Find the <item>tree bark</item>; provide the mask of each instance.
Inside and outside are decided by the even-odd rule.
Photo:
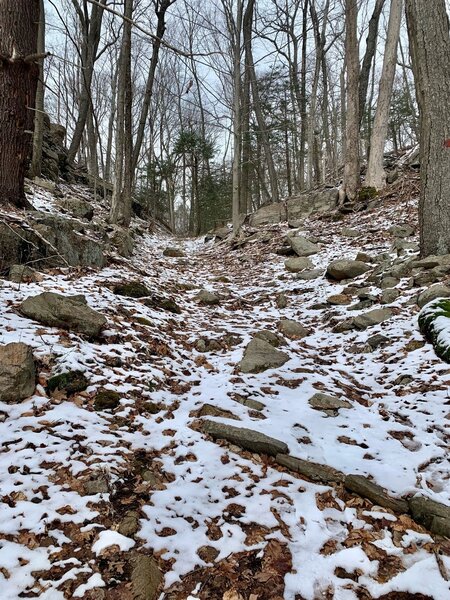
[[[24,190],[24,180],[31,149],[36,89],[39,76],[39,67],[36,61],[28,58],[37,54],[37,40],[40,8],[38,0],[0,0],[0,205],[10,203],[18,207],[27,206]]]
[[[43,59],[39,61],[39,76],[36,93],[33,142],[33,148],[30,172],[31,177],[40,177],[42,169],[42,151],[44,128],[44,68]],[[44,0],[40,0],[40,14],[38,30],[37,47],[37,54],[45,54],[45,13]]]
[[[343,197],[351,201],[355,200],[360,186],[359,123],[359,47],[357,33],[357,19],[358,13],[357,0],[345,0],[346,35],[345,40],[345,55],[347,74],[347,101],[345,147],[345,157],[343,191]]]
[[[370,151],[365,185],[380,190],[386,185],[386,174],[383,167],[384,150],[388,129],[391,98],[397,61],[397,51],[403,7],[403,0],[392,0],[391,5],[385,49],[376,110],[373,127],[373,131],[370,142]]]
[[[450,254],[450,79],[449,75],[450,55],[449,24],[445,0],[406,0],[406,12],[411,54],[420,119],[420,148],[421,186],[419,206],[420,246],[422,256]]]

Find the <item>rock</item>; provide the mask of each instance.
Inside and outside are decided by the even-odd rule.
[[[124,517],[120,523],[117,530],[122,535],[127,537],[131,537],[135,535],[139,531],[140,527],[139,520],[139,512],[131,510],[126,512]]]
[[[450,537],[450,507],[432,500],[423,496],[415,496],[409,500],[409,508],[414,519],[428,528],[431,532],[441,536]]]
[[[375,334],[367,339],[367,344],[374,350],[381,346],[385,345],[389,342],[389,338],[381,334]]]
[[[325,484],[336,483],[344,482],[345,474],[331,467],[293,457],[285,454],[278,454],[276,458],[277,463],[307,478],[312,481]]]
[[[231,232],[229,228],[226,226],[215,229],[213,232],[214,237],[218,240],[222,240],[226,239]]]
[[[316,254],[320,251],[319,245],[315,244],[306,238],[302,236],[298,236],[288,235],[287,240],[290,245],[296,254],[300,257],[305,257]],[[312,266],[310,262],[310,266]]]
[[[437,267],[447,266],[450,265],[450,253],[445,255],[441,255],[435,256],[436,255],[431,255],[425,258],[412,261],[411,268],[419,268],[428,270]]]
[[[260,208],[250,216],[249,221],[250,226],[254,227],[267,224],[272,224],[281,222],[287,220],[286,206],[282,203],[272,203],[264,206]]]
[[[253,430],[245,428],[241,428],[213,421],[204,420],[201,425],[202,431],[215,439],[224,439],[244,449],[260,454],[265,454],[275,456],[278,454],[285,454],[289,451],[286,443]]]
[[[403,239],[400,239],[396,238],[393,243],[392,246],[393,249],[398,251],[399,255],[403,254],[406,252],[404,251],[409,251],[418,252],[419,250],[419,246],[417,243],[413,242],[409,242]]]
[[[348,305],[350,304],[352,300],[350,296],[343,294],[334,294],[336,295],[332,295],[327,298],[327,303],[333,305]]]
[[[118,392],[104,388],[99,388],[96,394],[94,402],[94,410],[99,411],[117,408],[119,406],[121,397],[123,397]]]
[[[360,261],[366,263],[372,263],[374,262],[374,258],[370,255],[364,252],[358,252],[355,258],[355,260]]]
[[[440,358],[447,362],[450,362],[450,299],[439,298],[430,302],[424,306],[419,314],[418,321],[420,330],[426,339],[433,344],[434,351]]]
[[[45,292],[36,296],[28,297],[19,307],[20,313],[29,318],[49,326],[72,330],[90,337],[97,337],[108,321],[103,315],[89,307],[80,300],[80,297],[66,296],[50,292]]]
[[[405,225],[396,225],[389,228],[389,232],[393,237],[400,238],[405,238],[414,235],[414,228],[407,224],[403,224]]]
[[[408,504],[405,500],[393,498],[386,493],[385,489],[371,481],[366,477],[360,475],[353,474],[346,476],[344,483],[346,489],[370,500],[373,504],[381,506],[397,513],[404,514],[408,513]]]
[[[14,265],[10,267],[9,274],[9,280],[15,283],[24,283],[39,282],[43,280],[43,276],[35,270],[25,265]]]
[[[288,300],[287,296],[283,293],[279,293],[281,294],[277,294],[275,301],[277,308],[282,309],[286,308],[288,305]]]
[[[381,304],[390,304],[394,302],[395,302],[400,295],[400,291],[394,288],[389,288],[384,290],[383,291],[381,297]]]
[[[83,481],[84,495],[95,495],[100,493],[105,494],[110,492],[110,488],[109,481],[107,475],[104,471],[98,470],[91,475],[90,479]]]
[[[294,257],[288,258],[285,262],[285,266],[286,270],[293,273],[297,273],[313,267],[312,262],[308,258],[304,257]]]
[[[194,346],[197,351],[203,353],[217,351],[221,350],[221,345],[219,341],[206,338],[201,338],[195,342]]]
[[[417,303],[420,308],[422,308],[430,302],[439,298],[446,298],[450,297],[450,287],[446,285],[442,284],[438,284],[432,286],[426,290],[425,290],[418,296]]]
[[[287,218],[289,222],[299,221],[313,214],[328,212],[334,210],[338,204],[339,193],[337,188],[332,187],[330,188],[324,188],[300,194],[289,198],[287,202]]]
[[[239,369],[244,373],[258,373],[271,368],[277,368],[283,365],[289,360],[289,356],[285,353],[275,349],[272,345],[261,339],[254,338],[248,345],[244,352],[244,356],[239,365]]]
[[[328,277],[338,281],[355,278],[365,273],[370,270],[370,267],[361,261],[343,259],[333,261],[328,265],[327,272]]]
[[[308,401],[311,407],[316,410],[321,410],[330,416],[337,416],[339,409],[344,408],[352,408],[352,404],[346,400],[342,400],[334,396],[333,396],[319,392],[313,395]]]
[[[220,297],[216,294],[212,292],[206,290],[202,290],[196,295],[195,299],[199,304],[210,305],[210,306],[214,305],[218,305],[220,302]]]
[[[66,392],[68,395],[78,393],[85,390],[88,386],[89,382],[85,375],[82,371],[76,370],[74,371],[70,371],[51,377],[47,383],[47,391],[51,393],[57,390]]]
[[[360,236],[361,234],[358,230],[345,227],[340,231],[341,236],[351,238],[355,238]]]
[[[286,344],[286,341],[279,335],[269,330],[261,330],[254,335],[254,339],[259,339],[264,341],[276,348],[277,348]]]
[[[198,413],[198,417],[204,417],[208,416],[226,418],[234,420],[240,420],[240,418],[229,411],[224,409],[219,408],[210,404],[204,404]]]
[[[65,210],[70,213],[73,217],[81,219],[85,219],[91,221],[94,215],[94,211],[90,203],[80,198],[66,197],[58,200],[58,205]]]
[[[185,257],[185,254],[181,249],[172,247],[168,247],[163,251],[163,255],[167,257]]]
[[[0,346],[0,401],[7,403],[16,403],[20,402],[34,393],[36,385],[36,371],[32,348],[24,343],[11,343]]]
[[[354,327],[358,329],[363,330],[367,328],[381,323],[391,318],[393,314],[391,310],[387,308],[382,309],[375,309],[363,314],[358,316],[353,319],[353,323]]]
[[[110,241],[117,249],[118,254],[123,257],[128,258],[132,256],[134,249],[135,243],[133,235],[129,229],[124,228],[116,226],[110,236]]]
[[[145,299],[144,304],[149,307],[164,310],[170,312],[174,314],[181,314],[182,311],[180,307],[173,298],[165,298],[158,296],[153,295],[149,298]]]
[[[150,296],[151,292],[144,284],[138,281],[133,281],[129,282],[125,282],[118,284],[113,287],[113,293],[117,295],[134,298],[141,298]]]
[[[251,398],[242,396],[239,394],[233,394],[232,399],[237,402],[249,408],[254,410],[261,411],[265,408],[264,404]]]
[[[296,279],[307,281],[316,279],[322,276],[323,272],[321,269],[315,269],[311,270],[306,270],[301,272],[296,275]]]
[[[278,325],[278,328],[281,333],[287,337],[291,339],[299,339],[303,338],[307,336],[309,332],[299,323],[293,320],[289,319],[281,319]]]
[[[388,276],[382,279],[380,283],[380,287],[382,290],[391,288],[395,288],[400,282],[400,280],[394,277]]]
[[[132,568],[131,578],[132,592],[132,600],[156,600],[159,596],[163,581],[163,575],[155,559],[149,556],[139,553],[133,553],[130,561]]]
[[[220,551],[212,546],[204,545],[198,549],[197,554],[201,560],[207,563],[212,563],[216,560],[220,553]]]

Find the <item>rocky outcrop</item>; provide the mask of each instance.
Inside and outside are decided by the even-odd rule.
[[[97,337],[106,324],[108,320],[100,313],[87,306],[85,296],[65,296],[50,292],[45,292],[35,296],[27,298],[19,307],[20,314],[45,325],[71,330],[89,337]]]
[[[240,371],[244,373],[258,373],[271,368],[277,368],[283,365],[289,360],[289,356],[285,353],[275,348],[268,342],[258,338],[254,338],[248,345],[244,352],[244,356],[239,365]]]
[[[58,200],[58,204],[63,210],[68,212],[71,216],[76,218],[91,221],[94,215],[94,211],[91,204],[87,201],[80,198],[72,197],[65,197]]]
[[[15,403],[19,402],[33,394],[36,386],[36,371],[32,348],[24,343],[11,343],[6,345],[0,346],[0,401],[7,403]]]

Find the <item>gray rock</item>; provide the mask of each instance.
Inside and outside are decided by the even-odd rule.
[[[216,294],[212,292],[210,292],[206,290],[202,290],[196,295],[195,299],[198,303],[206,305],[218,305],[220,302],[220,297]]]
[[[245,428],[241,428],[213,421],[204,420],[201,425],[202,431],[215,439],[224,439],[242,448],[252,452],[274,456],[278,454],[285,454],[289,451],[286,443],[256,431]]]
[[[263,206],[250,216],[249,221],[250,226],[255,227],[261,225],[278,223],[287,219],[287,215],[286,210],[284,203],[275,203]]]
[[[336,208],[338,202],[339,192],[335,187],[319,189],[289,198],[287,202],[287,220],[291,222],[304,219],[312,214],[328,212]]]
[[[400,280],[394,277],[388,276],[382,279],[380,283],[380,287],[382,290],[390,288],[394,288],[399,284]]]
[[[69,212],[73,217],[81,219],[85,219],[91,221],[94,215],[94,211],[90,203],[80,198],[70,197],[66,197],[58,200],[58,205],[62,208]]]
[[[131,578],[132,590],[132,596],[133,600],[156,600],[159,596],[163,581],[163,575],[156,560],[153,557],[139,553],[133,553],[130,560],[132,568]]]
[[[300,459],[284,454],[278,454],[276,458],[277,463],[307,478],[312,481],[326,484],[343,482],[345,477],[344,473],[328,466]]]
[[[93,473],[89,479],[83,482],[84,495],[95,495],[100,493],[105,494],[110,492],[110,487],[108,478],[106,473],[100,470]]]
[[[364,252],[358,252],[355,258],[355,260],[360,261],[366,263],[373,263],[374,261],[374,257]]]
[[[407,224],[402,225],[394,226],[393,226],[389,228],[389,232],[395,237],[398,238],[405,238],[414,235],[414,228]]]
[[[132,256],[135,244],[133,235],[128,229],[119,227],[115,227],[110,237],[111,242],[117,249],[118,254],[123,257],[128,258]]]
[[[336,294],[329,296],[327,299],[327,303],[331,305],[342,306],[349,305],[352,301],[351,297],[345,294]]]
[[[279,335],[269,330],[261,330],[254,335],[254,339],[259,339],[264,341],[276,348],[277,348],[286,344],[286,341]]]
[[[393,511],[394,512],[402,514],[408,513],[408,503],[401,499],[392,498],[392,497],[388,495],[385,489],[371,481],[366,477],[360,475],[353,474],[346,476],[344,483],[346,489],[368,499],[374,504],[378,505]]]
[[[361,234],[358,230],[346,227],[345,227],[340,231],[341,236],[351,238],[355,238],[360,236]]]
[[[387,308],[382,309],[375,309],[363,314],[358,316],[353,319],[353,323],[354,327],[358,329],[363,330],[367,328],[381,323],[389,319],[393,314],[391,310]]]
[[[389,288],[384,290],[383,291],[381,297],[381,303],[384,304],[390,304],[394,302],[395,302],[400,295],[400,291],[394,288]]]
[[[285,262],[285,267],[287,271],[294,273],[298,273],[307,269],[311,269],[313,266],[312,262],[306,257],[294,257],[288,258]]]
[[[139,521],[139,512],[131,510],[127,512],[118,527],[118,532],[122,535],[127,537],[131,537],[135,535],[139,530],[140,526]]]
[[[185,257],[185,254],[181,249],[172,247],[168,247],[163,251],[163,255],[167,257]]]
[[[346,400],[342,400],[334,396],[333,396],[319,392],[313,395],[308,401],[311,407],[316,410],[322,410],[327,414],[331,416],[336,416],[340,408],[352,408],[352,404]]]
[[[417,303],[420,308],[422,308],[427,304],[432,301],[438,298],[446,298],[450,297],[450,287],[444,284],[436,284],[425,290],[418,296]]]
[[[450,253],[445,255],[438,255],[440,256],[431,255],[425,258],[415,260],[411,263],[411,267],[413,268],[432,269],[436,267],[446,266],[450,264]]]
[[[50,292],[45,292],[36,296],[28,297],[19,307],[20,313],[29,318],[45,325],[72,330],[90,337],[97,337],[108,321],[102,314],[92,309],[80,301],[80,297],[66,296]]]
[[[353,279],[365,273],[370,270],[370,267],[361,261],[343,259],[333,261],[328,265],[327,274],[332,279],[339,281],[346,279]]]
[[[376,334],[372,336],[371,336],[367,339],[367,343],[372,349],[376,349],[381,346],[385,345],[389,342],[389,338],[381,334]]]
[[[307,336],[309,332],[301,324],[296,321],[289,319],[281,319],[278,325],[278,328],[281,333],[287,337],[291,339],[299,339],[303,338]]]
[[[275,301],[277,308],[282,309],[286,308],[288,305],[288,298],[285,293],[280,293],[276,295]]]
[[[23,283],[38,282],[43,280],[43,276],[35,270],[30,267],[26,265],[12,265],[9,271],[9,280],[15,283]]]
[[[261,339],[254,338],[248,345],[244,352],[244,356],[239,365],[239,369],[244,373],[258,373],[271,368],[277,368],[285,364],[289,359],[289,355],[276,349],[269,343]]]
[[[32,348],[24,343],[10,343],[0,347],[0,401],[7,403],[16,403],[20,402],[34,393],[36,385],[36,371]]]
[[[312,270],[306,270],[301,272],[296,275],[296,279],[307,281],[316,279],[322,276],[323,274],[323,270],[319,269],[314,269]]]
[[[319,246],[306,238],[302,236],[298,236],[288,235],[287,240],[290,245],[296,254],[300,257],[306,257],[312,255],[317,254],[320,250]]]

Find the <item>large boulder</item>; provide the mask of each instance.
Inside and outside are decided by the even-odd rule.
[[[107,322],[107,319],[100,313],[87,306],[84,296],[65,296],[47,291],[36,296],[30,297],[23,301],[19,308],[20,313],[27,317],[45,325],[67,329],[83,334],[89,337],[97,337]]]
[[[286,238],[288,242],[296,254],[300,257],[305,257],[316,254],[320,251],[319,245],[315,244],[306,238],[302,236],[294,236],[290,235]]]
[[[248,345],[244,352],[244,356],[239,365],[240,370],[244,373],[258,373],[271,368],[277,368],[283,365],[289,360],[289,356],[285,353],[275,348],[269,343],[261,339],[254,338]]]
[[[309,192],[290,198],[287,202],[288,222],[292,221],[302,219],[316,213],[328,212],[336,208],[338,201],[339,194],[337,188],[326,188]]]
[[[298,273],[302,271],[307,269],[311,269],[313,266],[312,262],[306,257],[302,257],[298,256],[296,257],[292,257],[287,259],[284,264],[287,271],[294,273]]]
[[[15,403],[19,402],[33,394],[36,386],[36,373],[35,364],[31,347],[23,343],[10,343],[0,347],[0,401],[7,403]]]
[[[259,209],[249,217],[249,224],[253,227],[261,225],[278,223],[287,219],[286,206],[282,203],[274,203],[263,206]]]
[[[368,265],[361,261],[345,259],[333,260],[328,266],[327,271],[327,276],[338,281],[355,278],[365,273],[371,269]]]
[[[80,198],[74,197],[64,197],[58,201],[58,205],[69,213],[74,217],[79,219],[83,219],[91,221],[94,215],[94,211],[91,204],[87,201]]]
[[[384,308],[382,309],[374,309],[358,316],[353,319],[353,326],[357,329],[363,330],[367,328],[381,323],[389,319],[393,315],[392,311],[388,308]]]
[[[438,298],[446,298],[450,297],[450,287],[446,285],[442,284],[436,284],[425,290],[419,295],[417,302],[418,306],[422,308],[427,304],[432,301]]]

